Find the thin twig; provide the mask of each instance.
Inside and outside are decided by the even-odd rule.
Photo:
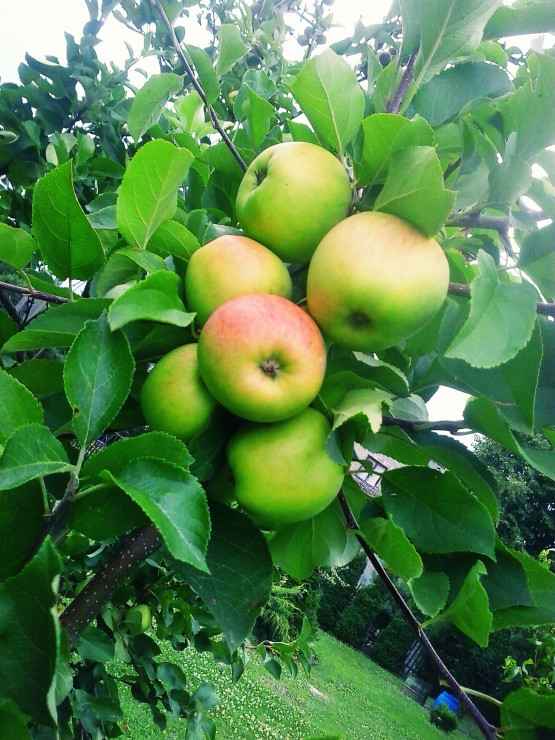
[[[17,326],[22,327],[23,323],[15,307],[5,293],[3,289],[0,289],[0,303],[4,308],[7,313],[16,324]]]
[[[444,431],[453,434],[468,433],[472,432],[471,428],[463,421],[437,420],[439,421],[420,421],[403,419],[387,416],[382,416],[382,426],[396,426],[411,431]]]
[[[0,281],[0,290],[16,293],[49,303],[61,304],[69,301],[69,299],[64,297],[47,293],[30,288]]]
[[[348,529],[353,531],[366,555],[398,606],[405,619],[428,654],[435,667],[457,697],[465,707],[487,740],[496,740],[496,728],[488,722],[445,665],[422,628],[409,606],[391,579],[377,556],[360,533],[358,524],[350,508],[343,491],[340,491],[338,498],[342,507]]]
[[[392,100],[387,103],[387,112],[390,113],[397,114],[400,108],[413,77],[413,68],[416,57],[416,52],[409,56],[407,64],[400,82]]]
[[[218,118],[212,105],[208,103],[205,92],[196,78],[194,73],[181,47],[174,30],[163,8],[158,0],[152,0],[153,4],[156,8],[161,17],[166,29],[170,35],[175,50],[188,75],[191,82],[207,109],[213,126],[218,132],[230,150],[235,159],[244,172],[247,170],[247,165],[241,156],[233,143],[223,128]]]

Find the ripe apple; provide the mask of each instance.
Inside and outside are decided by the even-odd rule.
[[[152,430],[165,431],[186,442],[207,427],[214,412],[218,407],[218,403],[208,391],[199,373],[197,355],[197,344],[193,343],[176,348],[160,359],[148,375],[141,389],[140,402],[145,419]]]
[[[152,620],[152,615],[149,606],[145,604],[137,604],[129,609],[126,614],[125,621],[125,625],[131,635],[136,635],[144,633],[151,626]]]
[[[351,186],[347,172],[339,160],[326,150],[314,144],[303,142],[286,142],[271,146],[256,157],[248,168],[239,187],[236,202],[236,215],[245,233],[263,244],[274,252],[285,262],[297,263],[308,262],[321,239],[333,226],[347,216],[351,200]]]
[[[237,416],[253,421],[277,421],[294,415],[310,404],[320,390],[326,367],[326,350],[323,338],[314,320],[294,303],[282,297],[268,294],[253,294],[235,297],[218,307],[206,322],[198,341],[198,359],[200,373],[210,393],[225,407]]]
[[[327,337],[340,346],[359,351],[375,351],[396,345],[419,330],[442,306],[448,289],[449,269],[446,257],[438,243],[398,217],[380,212],[362,212],[349,217],[331,229],[318,246],[309,266],[307,281],[307,298],[309,311]]]
[[[296,522],[313,517],[329,505],[340,489],[344,476],[343,467],[331,460],[326,448],[326,441],[332,428],[325,416],[310,406],[294,417],[279,422],[264,424],[247,422],[236,431],[228,443],[226,455],[235,479],[234,492],[237,500],[253,517],[260,524],[272,527],[276,525]]]
[[[203,325],[214,310],[225,301],[239,295],[257,293],[269,293],[291,298],[292,292],[291,278],[285,264],[271,251],[252,239],[241,235],[224,235],[208,243],[193,253],[188,264],[185,276],[185,285],[186,299],[189,310],[196,312],[199,324]]]

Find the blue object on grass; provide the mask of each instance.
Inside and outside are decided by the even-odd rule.
[[[447,691],[442,691],[444,692],[440,693],[433,703],[434,707],[442,703],[446,705],[450,710],[456,713],[459,708],[459,700]]]

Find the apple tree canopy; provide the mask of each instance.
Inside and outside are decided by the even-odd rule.
[[[124,730],[113,659],[128,663],[126,681],[162,730],[169,715],[182,716],[186,738],[215,737],[211,710],[219,700],[209,683],[195,691],[179,667],[161,657],[161,644],[210,650],[238,681],[255,640],[251,629],[269,600],[276,567],[296,579],[307,579],[315,569],[346,565],[363,549],[396,594],[397,602],[436,666],[488,739],[496,731],[457,684],[426,637],[422,624],[446,619],[483,647],[494,630],[555,623],[555,574],[544,564],[506,546],[497,532],[496,482],[461,435],[482,434],[551,479],[555,478],[555,107],[554,0],[395,0],[384,21],[338,31],[340,9],[330,0],[85,0],[90,17],[79,40],[66,33],[66,60],[22,58],[17,83],[0,82],[0,707],[0,721],[21,728],[21,737],[116,737]],[[439,244],[450,271],[446,300],[430,320],[393,347],[352,351],[327,340],[327,367],[319,393],[310,404],[328,421],[327,453],[346,475],[333,503],[306,520],[263,529],[234,500],[225,447],[242,420],[222,406],[187,444],[162,430],[147,428],[139,390],[154,362],[178,347],[198,340],[200,328],[183,289],[190,254],[220,236],[241,234],[235,199],[246,168],[264,150],[291,140],[322,147],[336,157],[350,177],[351,214],[374,210],[400,219]],[[555,730],[555,696],[526,689],[509,695],[499,715],[511,740]],[[258,644],[258,653],[271,673],[308,667],[312,651],[307,624],[293,642]],[[108,19],[142,39],[121,64],[100,58],[99,35]],[[369,496],[351,474],[354,465],[372,467],[359,450],[388,456],[402,466],[382,474],[379,494]],[[441,386],[468,394],[463,417],[430,421],[426,404]],[[125,627],[125,612],[141,602],[153,613],[153,630],[138,634]],[[292,300],[306,309],[307,264],[291,262]],[[287,362],[287,351],[266,364],[278,382]],[[278,197],[265,205],[274,218],[288,220]],[[327,278],[348,286],[353,264]],[[417,309],[419,297],[407,286],[403,300]],[[310,475],[304,460],[298,460],[298,480]],[[401,593],[408,594],[421,612],[416,618]],[[539,38],[532,51],[522,33]]]

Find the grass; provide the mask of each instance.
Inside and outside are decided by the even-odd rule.
[[[199,654],[193,649],[166,658],[177,661],[186,672],[192,690],[205,681],[213,682],[221,702],[212,712],[218,729],[217,737],[227,740],[305,740],[330,736],[343,740],[455,740],[466,740],[482,737],[467,717],[461,724],[465,727],[447,735],[429,723],[429,710],[420,706],[400,692],[402,681],[385,671],[362,655],[321,632],[315,646],[318,660],[308,679],[301,672],[294,680],[288,677],[276,680],[253,658],[239,682],[233,686],[228,672],[221,672],[208,653]],[[180,720],[169,720],[165,732],[161,732],[152,722],[149,711],[122,691],[122,705],[128,729],[126,736],[143,740],[161,740],[165,738],[183,738],[184,728]]]

